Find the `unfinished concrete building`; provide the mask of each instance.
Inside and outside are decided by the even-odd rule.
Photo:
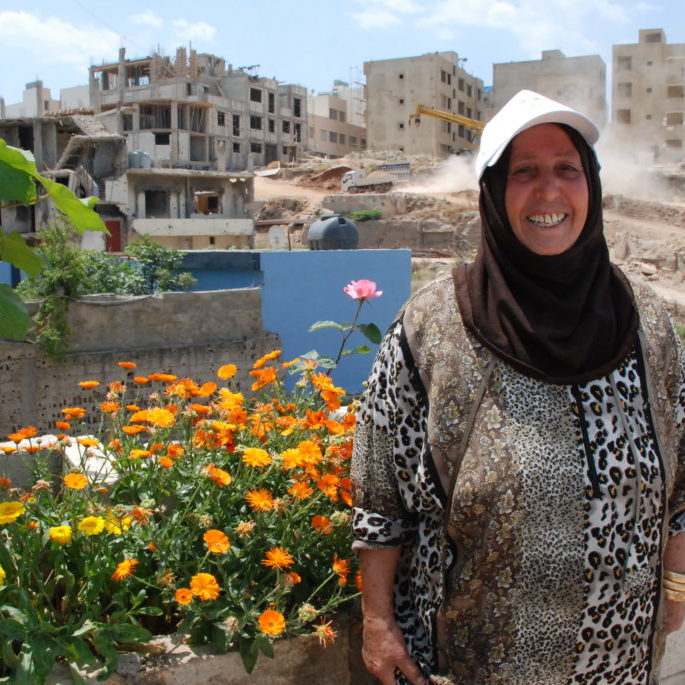
[[[685,160],[685,44],[668,44],[663,29],[644,29],[639,31],[639,42],[635,44],[613,45],[612,83],[612,133],[618,140],[627,144],[625,149],[630,149],[648,161],[665,162],[675,162]]]
[[[364,97],[362,88],[352,89],[345,82],[335,81],[333,91],[315,95],[310,93],[307,100],[307,148],[310,153],[326,157],[341,157],[353,152],[358,152],[366,147],[366,129],[363,119],[363,105],[359,99]]]
[[[464,59],[454,52],[438,52],[412,57],[365,62],[364,69],[366,80],[365,94],[367,105],[367,147],[378,150],[393,149],[413,154],[423,153],[438,157],[444,157],[453,152],[476,149],[477,136],[463,125],[424,116],[417,123],[409,118],[419,105],[482,121],[483,82],[463,69]]]
[[[105,125],[111,130],[126,136],[129,152],[146,152],[155,167],[206,170],[241,170],[279,160],[296,160],[304,146],[306,115],[306,89],[296,85],[281,85],[278,81],[253,75],[248,67],[235,69],[221,57],[178,48],[174,59],[157,54],[140,59],[127,60],[122,47],[118,62],[90,67],[90,103]]]
[[[522,89],[532,90],[586,113],[598,126],[603,127],[607,121],[606,82],[606,66],[604,60],[598,55],[567,57],[560,50],[546,50],[541,53],[541,60],[500,63],[493,64],[494,114],[517,92]]]

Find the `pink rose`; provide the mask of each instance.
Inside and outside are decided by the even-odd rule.
[[[344,287],[343,291],[353,299],[369,299],[381,296],[384,292],[376,290],[376,283],[372,281],[364,279],[356,281],[352,281]]]

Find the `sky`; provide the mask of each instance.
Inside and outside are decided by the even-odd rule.
[[[464,69],[491,85],[493,63],[539,59],[541,50],[559,49],[567,56],[599,54],[610,69],[612,44],[637,43],[639,28],[664,28],[669,43],[685,43],[685,4],[683,0],[298,0],[205,0],[197,4],[172,0],[161,3],[132,0],[103,1],[97,0],[0,0],[0,95],[8,105],[20,102],[25,84],[41,78],[57,100],[59,89],[88,83],[88,66],[116,60],[119,48],[125,46],[127,58],[145,57],[155,51],[172,56],[180,45],[221,56],[235,67],[258,65],[253,73],[288,83],[297,83],[317,92],[329,90],[336,78],[352,84],[363,82],[363,62],[451,50],[466,59]]]

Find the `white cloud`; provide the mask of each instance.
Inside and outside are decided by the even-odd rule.
[[[394,12],[411,14],[412,13],[420,13],[425,8],[421,4],[416,2],[413,0],[372,0],[369,2],[364,2],[365,5],[371,4],[378,5]]]
[[[212,40],[216,32],[216,28],[205,22],[199,22],[191,23],[185,19],[179,19],[172,22],[175,28],[175,32],[178,38],[185,40]]]
[[[133,23],[151,26],[154,27],[161,27],[163,24],[163,20],[151,10],[148,9],[133,15],[130,18]]]
[[[91,62],[91,57],[104,58],[114,58],[122,38],[116,33],[108,29],[85,25],[76,26],[54,17],[39,17],[24,11],[0,11],[0,41],[5,48],[10,47],[16,49],[18,58],[27,53],[43,62],[49,62],[53,64],[66,64],[86,70]]]
[[[356,20],[363,29],[378,28],[385,28],[392,25],[400,23],[400,19],[395,15],[388,11],[383,9],[369,9],[362,12],[355,13],[351,13],[352,18]]]

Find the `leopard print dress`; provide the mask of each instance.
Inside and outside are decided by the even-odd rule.
[[[610,375],[581,385],[553,385],[524,376],[480,346],[462,326],[449,280],[435,282],[415,296],[389,331],[378,354],[360,407],[352,468],[355,548],[402,547],[395,583],[395,614],[411,655],[426,674],[448,673],[448,682],[559,685],[574,683],[656,683],[664,637],[659,629],[662,548],[669,533],[685,533],[685,361],[672,327],[649,293],[634,287],[643,329],[652,332]],[[486,387],[469,432],[466,426],[481,383]],[[445,516],[450,482],[455,480],[448,521]]]

